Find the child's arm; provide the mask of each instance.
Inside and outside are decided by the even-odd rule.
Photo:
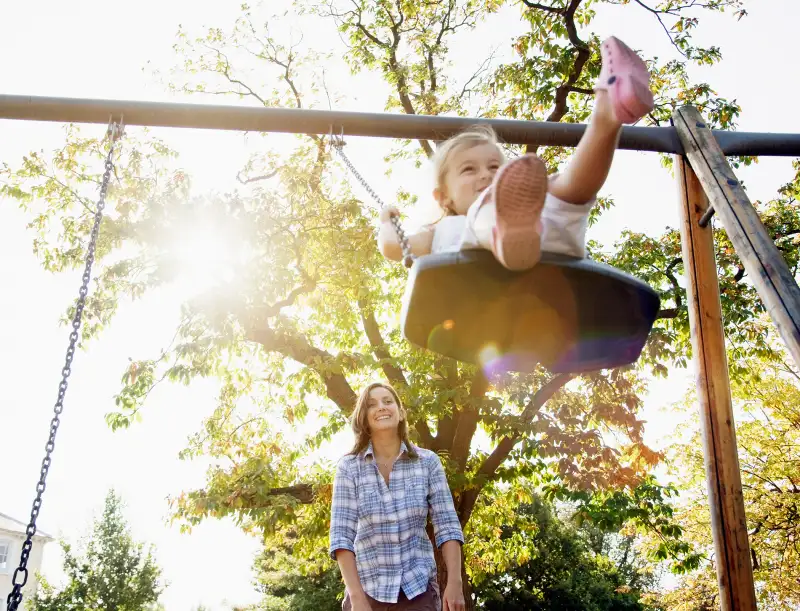
[[[391,221],[391,216],[398,215],[398,210],[392,206],[381,211],[380,219],[381,223],[378,236],[378,244],[380,252],[388,259],[398,261],[402,260],[403,255],[401,246],[395,229]],[[406,234],[413,255],[419,256],[430,254],[433,237],[433,229],[426,229],[413,234]]]

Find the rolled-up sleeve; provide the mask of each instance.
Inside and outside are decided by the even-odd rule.
[[[454,507],[452,496],[442,464],[439,456],[434,453],[428,462],[429,486],[428,499],[435,538],[436,546],[441,547],[446,541],[455,540],[464,543],[464,538],[460,523]]]
[[[329,537],[330,541],[329,550],[332,559],[336,560],[336,550],[343,549],[355,553],[354,545],[358,515],[358,508],[354,482],[347,465],[346,458],[339,461],[334,478],[333,488]]]

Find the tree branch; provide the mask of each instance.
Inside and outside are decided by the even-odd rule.
[[[451,408],[450,414],[445,413],[440,416],[437,422],[437,434],[431,447],[434,451],[449,450],[452,448],[456,432],[457,416],[457,408],[452,398],[447,401]],[[457,364],[451,360],[443,360],[444,373],[444,379],[446,383],[446,387],[451,389],[459,387],[461,381],[458,374]]]
[[[659,319],[673,319],[677,317],[678,313],[682,308],[681,288],[676,277],[672,273],[674,269],[683,259],[679,257],[671,260],[664,272],[664,274],[670,282],[673,288],[673,297],[676,304],[676,308],[671,308],[661,309],[656,317]]]
[[[388,18],[392,25],[391,29],[392,39],[390,43],[381,41],[366,28],[361,22],[361,12],[359,7],[357,11],[358,21],[356,25],[361,32],[373,42],[385,50],[389,69],[397,79],[396,88],[401,105],[406,114],[417,114],[408,92],[408,85],[405,67],[401,65],[397,58],[397,52],[401,39],[401,27],[404,21],[404,16],[400,6],[398,6],[399,16],[397,22],[389,10],[385,9]],[[422,139],[418,141],[428,157],[433,156],[433,149],[427,140]]]
[[[73,196],[76,201],[81,204],[86,211],[90,215],[94,216],[97,212],[92,208],[91,201],[81,196],[70,187],[61,181],[53,175],[53,176],[46,177],[56,182],[60,186],[62,190]]]
[[[525,5],[532,9],[541,10],[555,14],[559,14],[560,15],[564,14],[565,9],[563,8],[549,6],[527,0],[521,0]]]
[[[303,337],[292,334],[284,330],[276,330],[266,326],[258,329],[249,329],[246,334],[248,339],[260,344],[267,352],[277,352],[310,368],[319,375],[325,386],[327,396],[348,416],[352,413],[357,397],[333,355],[312,345]]]
[[[241,175],[241,171],[237,172],[236,180],[242,184],[247,184],[273,178],[279,173],[278,168],[272,172],[268,174],[245,179],[243,179]]]
[[[380,360],[381,368],[388,381],[395,387],[407,387],[408,384],[403,370],[391,362],[391,355],[384,341],[377,321],[373,311],[364,300],[359,300],[358,304],[361,315],[363,327],[375,355]],[[421,446],[428,448],[433,448],[434,438],[426,421],[420,419],[415,421],[414,428],[419,436]]]
[[[455,415],[442,415],[437,422],[437,433],[434,439],[431,447],[434,451],[449,450],[453,445],[456,429]]]
[[[268,319],[278,315],[281,309],[293,304],[297,297],[313,290],[317,283],[311,278],[307,278],[306,283],[293,289],[286,298],[272,304],[259,313],[266,319]]]
[[[269,490],[268,494],[273,496],[284,495],[292,496],[301,502],[301,503],[308,504],[312,502],[314,497],[312,484],[298,484],[296,485],[287,487],[273,488]]]
[[[794,230],[778,235],[774,236],[774,241],[776,241],[780,240],[800,234],[800,230]],[[796,200],[792,200],[793,203]]]
[[[359,11],[358,21],[356,25],[359,30],[368,38],[375,44],[383,48],[388,48],[390,47],[389,43],[386,43],[380,40],[369,32],[366,27],[362,24],[360,20],[361,16]]]
[[[267,106],[267,102],[251,88],[240,80],[233,78],[230,73],[231,65],[227,56],[220,50],[212,46],[202,43],[205,47],[216,54],[218,60],[224,62],[224,65],[220,72],[231,84],[235,84],[247,90],[248,94],[256,98],[263,106]]]
[[[576,92],[593,94],[595,92],[574,86],[580,77],[587,62],[591,56],[590,48],[578,35],[574,15],[583,0],[572,0],[566,8],[560,8],[544,5],[527,0],[523,0],[524,4],[533,10],[540,10],[559,15],[563,17],[569,40],[576,49],[576,53],[570,73],[566,79],[556,90],[554,96],[554,106],[546,121],[551,122],[559,122],[568,112],[567,100],[570,92]],[[527,144],[524,148],[526,153],[531,152],[535,153],[538,147],[530,148]]]
[[[586,63],[591,55],[588,45],[578,37],[574,16],[576,11],[583,0],[573,0],[570,4],[562,13],[570,42],[575,48],[577,52],[574,59],[571,71],[566,81],[556,89],[553,110],[547,118],[546,121],[558,122],[565,116],[568,110],[567,103],[568,96],[575,88],[575,84],[579,79]]]
[[[477,471],[474,485],[464,492],[460,500],[459,509],[459,517],[462,524],[466,523],[470,516],[479,495],[484,485],[494,477],[499,466],[506,460],[513,448],[522,436],[518,431],[516,434],[506,436],[498,444]],[[546,402],[575,376],[575,374],[560,374],[549,381],[539,389],[519,417],[520,428],[529,424]]]
[[[577,33],[577,28],[574,20],[574,16],[576,12],[583,0],[572,0],[570,4],[563,13],[565,20],[565,24],[570,42],[578,49],[589,50],[588,45],[580,39]]]
[[[455,432],[450,453],[458,468],[463,471],[468,460],[471,442],[477,429],[479,418],[479,410],[476,404],[483,398],[489,387],[489,382],[479,369],[473,379],[468,402],[455,416]]]
[[[364,300],[359,300],[358,304],[364,330],[370,343],[374,354],[381,362],[381,367],[389,382],[393,385],[407,387],[407,382],[403,370],[398,367],[391,362],[391,355],[384,341],[377,321],[374,312]]]
[[[419,436],[421,446],[430,449],[434,449],[435,439],[426,421],[421,419],[417,419],[414,424],[414,428]]]
[[[679,310],[678,308],[666,308],[660,310],[657,314],[657,319],[673,319],[677,317]]]
[[[314,490],[311,484],[301,484],[291,486],[272,488],[257,496],[291,496],[303,504],[311,504],[314,500]],[[253,502],[248,504],[245,500],[245,506],[240,509],[260,509],[268,507],[268,505],[263,505]]]
[[[668,14],[673,16],[677,16],[677,14],[668,9],[666,10],[661,10],[655,9],[647,5],[641,0],[634,0],[635,3],[655,15],[664,31],[667,35],[671,43],[681,55],[687,59],[690,59],[686,53],[678,46],[671,34],[669,29],[662,19],[662,14]],[[685,7],[679,7],[678,10],[681,8],[687,8]]]
[[[460,102],[463,100],[467,93],[471,92],[470,86],[475,80],[479,78],[482,73],[486,72],[495,55],[496,49],[491,52],[491,53],[464,84],[460,92],[455,98]]]
[[[408,85],[404,67],[399,64],[396,57],[396,51],[394,47],[390,51],[388,60],[389,68],[395,76],[397,80],[397,93],[404,111],[407,114],[413,115],[417,114],[414,107],[408,92]],[[433,150],[429,142],[423,138],[417,141],[428,157],[433,156]],[[399,37],[397,41],[399,44]]]

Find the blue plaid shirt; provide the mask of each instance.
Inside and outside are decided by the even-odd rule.
[[[436,453],[415,446],[419,458],[408,457],[406,444],[401,443],[401,453],[393,467],[388,486],[379,472],[371,444],[358,455],[346,455],[339,461],[334,479],[330,531],[330,554],[335,559],[337,549],[349,550],[355,554],[358,574],[365,593],[380,602],[397,603],[400,587],[409,599],[425,592],[430,582],[437,578],[433,547],[425,529],[430,510],[437,548],[449,540],[465,541],[442,464]]]

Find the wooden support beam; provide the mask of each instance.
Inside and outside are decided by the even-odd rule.
[[[697,109],[686,105],[673,113],[673,122],[688,159],[750,278],[796,365],[800,368],[800,290],[780,252],[775,245],[730,166],[718,143]]]
[[[722,611],[755,611],[756,603],[734,422],[713,237],[711,226],[701,227],[699,222],[708,207],[708,200],[700,182],[684,157],[675,156],[680,197],[681,238],[688,297],[689,317],[696,375],[697,390],[701,412],[701,426],[715,558]]]

